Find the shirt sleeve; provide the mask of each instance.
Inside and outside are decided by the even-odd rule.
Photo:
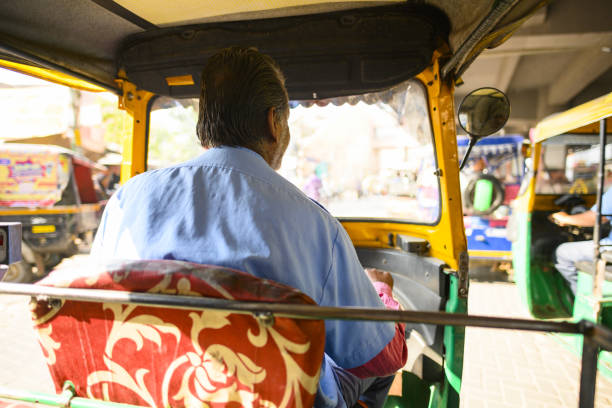
[[[100,260],[119,259],[143,259],[138,254],[132,235],[124,226],[125,211],[142,211],[135,205],[125,210],[122,207],[121,197],[122,189],[114,193],[108,201],[104,210],[90,253],[92,257]],[[133,214],[128,214],[128,217],[134,218]]]
[[[604,214],[608,214],[608,215],[612,214],[612,188],[610,188],[603,194],[602,199],[602,209],[601,213]],[[591,211],[597,212],[597,203],[596,203],[591,207]],[[612,218],[612,216],[607,216],[608,219]]]
[[[107,203],[100,220],[94,240],[90,251],[90,255],[94,257],[104,257],[103,251],[104,251],[106,235],[108,235],[106,232],[107,221],[109,216],[109,212],[113,213],[110,209],[114,206],[116,201],[116,197],[112,196]],[[114,225],[112,222],[110,225]]]
[[[391,375],[402,368],[406,363],[408,352],[405,339],[405,325],[402,323],[395,323],[395,334],[393,338],[385,347],[385,348],[372,359],[363,365],[347,370],[359,378],[376,377],[382,377]],[[388,310],[400,310],[400,305],[392,296],[392,290],[386,283],[380,282],[375,282],[374,286],[380,297]]]
[[[385,366],[383,370],[376,370],[376,376],[380,373],[389,374],[402,367],[404,341],[403,340],[403,331],[398,335],[397,325],[389,322],[359,321],[326,320],[326,352],[339,366],[348,370],[357,368],[366,364],[378,356],[381,352],[389,358],[375,360]],[[371,308],[385,308],[384,301],[391,301],[386,298],[382,299],[365,273],[359,261],[354,247],[344,228],[338,223],[338,232],[333,247],[331,265],[323,286],[322,298],[318,300],[319,305],[330,306],[357,306]],[[375,371],[366,371],[362,375],[369,376]],[[382,294],[390,298],[390,291]]]

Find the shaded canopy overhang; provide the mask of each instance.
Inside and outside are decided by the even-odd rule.
[[[541,121],[535,128],[531,137],[534,143],[538,143],[555,136],[567,133],[576,134],[598,134],[600,130],[600,121],[605,118],[606,126],[606,134],[612,133],[612,92],[601,97],[588,102],[566,111],[552,115]]]
[[[454,80],[485,47],[499,45],[533,12],[548,1],[535,0],[395,1],[366,0],[274,0],[263,2],[222,2],[211,0],[175,0],[170,7],[167,1],[157,0],[56,0],[52,1],[23,0],[18,2],[0,2],[0,59],[56,70],[107,89],[119,91],[115,79],[122,76],[139,87],[158,94],[176,97],[197,97],[199,93],[199,74],[208,57],[220,48],[232,45],[256,46],[277,60],[287,78],[287,85],[291,99],[318,99],[365,93],[386,89],[410,78],[428,66],[436,49],[445,49],[443,74]]]

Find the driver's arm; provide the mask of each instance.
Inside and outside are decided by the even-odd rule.
[[[582,213],[570,215],[563,211],[552,214],[551,216],[555,222],[562,226],[569,225],[580,227],[591,227],[595,225],[597,216],[596,212],[589,210]]]
[[[395,323],[395,334],[392,340],[373,359],[360,366],[346,370],[360,378],[375,377],[381,377],[389,375],[398,370],[406,363],[408,352],[405,339],[405,325],[402,323]],[[393,279],[389,272],[373,268],[366,268],[365,272],[375,288],[386,308],[392,310],[399,310],[401,305],[392,297]]]
[[[591,227],[595,225],[597,217],[597,203],[591,209],[585,212],[573,215],[570,215],[563,211],[552,214],[551,216],[552,220],[562,226],[569,225],[580,227]],[[612,188],[609,188],[603,195],[601,200],[602,206],[601,214],[612,214]],[[602,216],[602,222],[608,222],[608,218]]]

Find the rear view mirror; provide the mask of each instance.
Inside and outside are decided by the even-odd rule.
[[[460,126],[472,137],[478,138],[488,136],[496,132],[502,128],[508,120],[510,112],[510,104],[505,94],[497,89],[493,88],[481,88],[473,91],[465,97],[461,103],[458,111],[458,115]]]
[[[459,169],[461,170],[464,166],[474,145],[482,137],[488,136],[500,130],[506,123],[509,117],[510,111],[510,105],[508,99],[504,93],[495,88],[489,88],[485,87],[474,90],[464,98],[459,107],[458,114],[459,124],[468,134],[470,138],[470,142],[467,149]]]

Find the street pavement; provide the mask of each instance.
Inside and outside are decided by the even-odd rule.
[[[471,408],[488,407],[577,407],[580,360],[566,349],[551,335],[536,333],[490,329],[468,328],[466,334],[466,344],[461,407]],[[54,388],[34,333],[31,328],[28,307],[29,299],[25,297],[0,295],[0,387],[43,392],[54,392]],[[516,287],[512,283],[490,282],[471,282],[469,309],[471,314],[529,318],[527,311],[521,305]],[[612,407],[612,383],[602,378],[598,378],[596,401],[596,407]],[[66,262],[78,262],[74,259]]]
[[[470,408],[539,407],[577,407],[580,370],[580,359],[563,347],[555,335],[533,332],[467,327],[466,332],[463,378],[461,394],[461,407]],[[518,290],[514,284],[498,282],[477,282],[471,281],[468,308],[470,314],[517,318],[531,318],[528,311],[520,301]],[[612,407],[612,383],[600,375],[596,387],[596,407]]]
[[[29,298],[24,296],[0,295],[0,387],[12,389],[55,393],[55,389],[34,331],[31,326],[31,321],[29,311]]]

